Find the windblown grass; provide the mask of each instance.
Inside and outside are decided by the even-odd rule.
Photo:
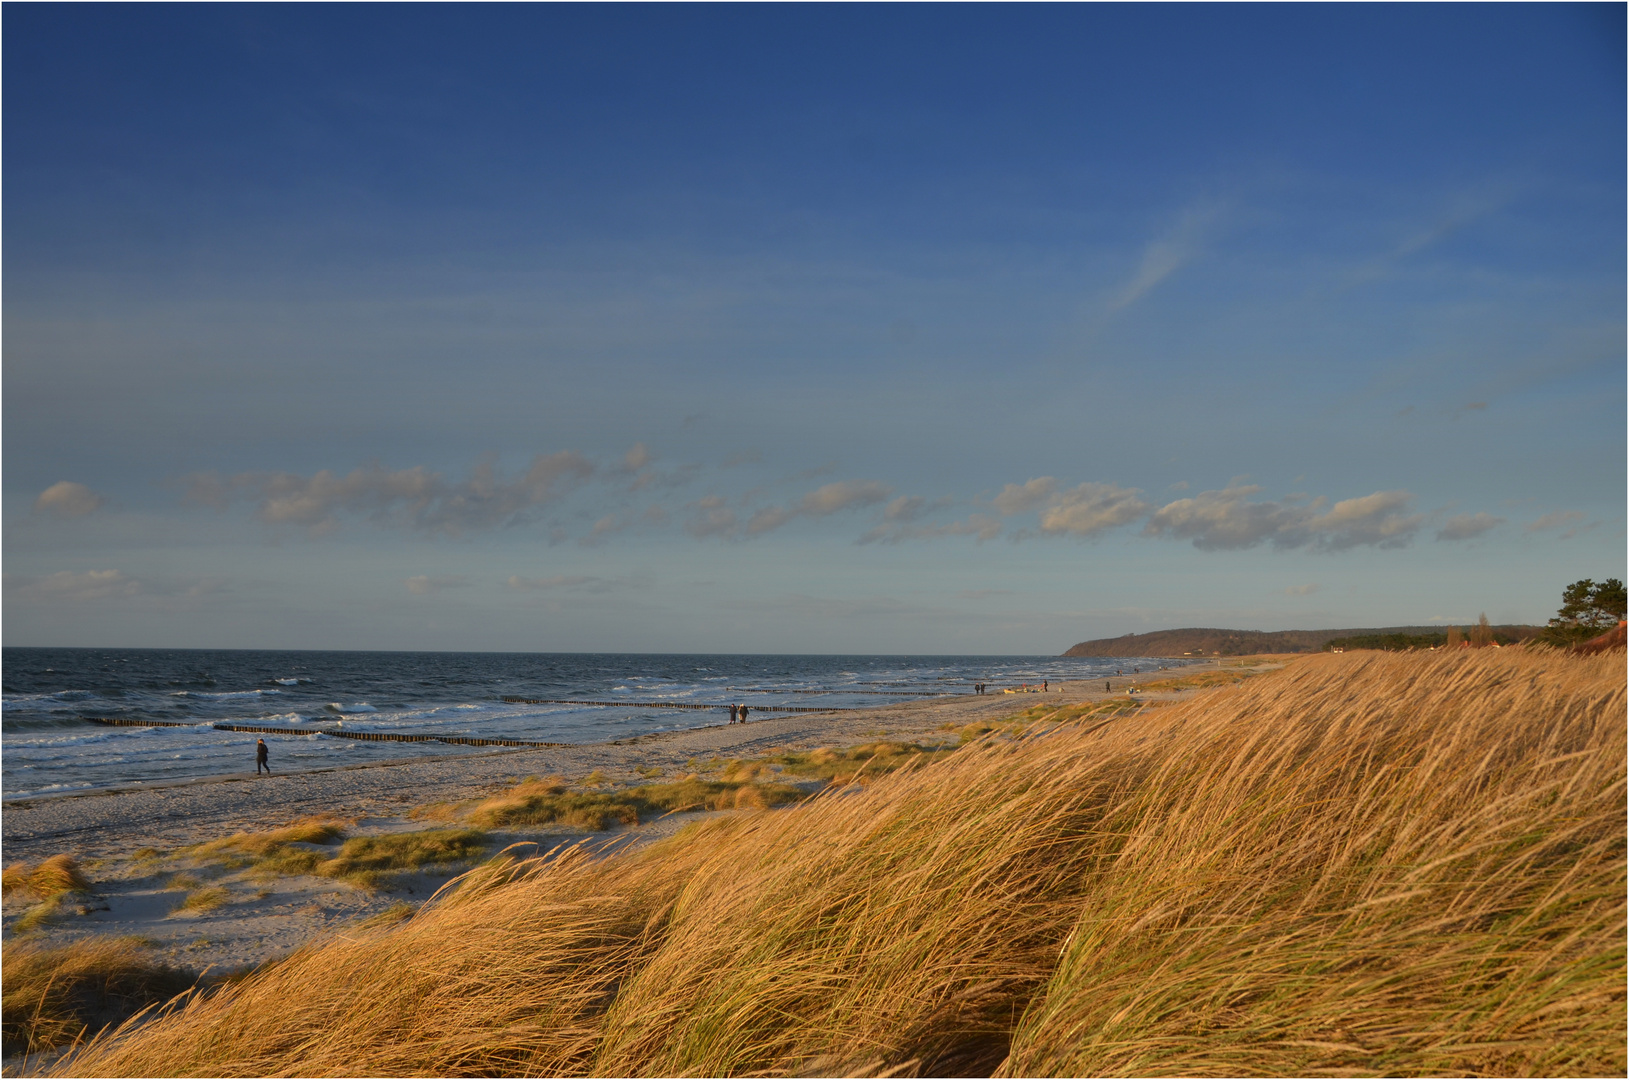
[[[316,865],[315,870],[321,875],[345,880],[363,887],[376,887],[387,883],[394,874],[481,858],[485,852],[485,834],[479,829],[442,829],[351,838],[344,843],[337,855]]]
[[[1126,1075],[1624,1074],[1625,1065],[1625,701],[1623,659],[1487,650],[1471,654],[1326,654],[1186,702],[1094,722],[1032,727],[1027,738],[985,738],[939,761],[840,788],[785,811],[711,820],[649,848],[604,858],[580,845],[541,859],[492,863],[395,928],[323,943],[146,1026],[98,1042],[57,1066],[62,1075],[478,1074],[721,1075],[744,1073]]]
[[[229,837],[197,845],[184,850],[189,854],[204,858],[223,855],[239,855],[257,859],[277,856],[294,843],[328,844],[342,837],[349,822],[323,815],[301,818],[285,828],[257,833],[240,832]]]
[[[20,893],[42,901],[49,900],[61,894],[74,892],[81,893],[89,891],[89,885],[73,857],[59,853],[31,866],[24,863],[15,864],[3,870],[3,894],[7,896]]]
[[[495,828],[554,824],[598,832],[617,826],[633,826],[662,814],[695,809],[760,809],[796,801],[803,793],[788,785],[758,782],[751,773],[727,770],[723,779],[707,780],[694,775],[671,783],[642,785],[621,790],[601,791],[573,791],[560,780],[536,780],[524,782],[504,794],[485,800],[467,813],[467,820],[476,825]]]
[[[190,891],[175,910],[179,912],[198,913],[212,910],[224,904],[230,899],[230,895],[226,889],[218,886],[207,886]]]
[[[8,1056],[54,1049],[108,1024],[121,1022],[147,1005],[163,1002],[193,986],[195,975],[153,962],[138,938],[89,939],[56,949],[12,941],[3,946],[4,990],[2,1003],[4,1053]]]
[[[33,865],[19,863],[6,868],[3,873],[3,891],[6,896],[20,895],[35,901],[12,923],[12,933],[27,933],[56,921],[80,907],[79,900],[90,892],[90,886],[73,857],[59,853]]]

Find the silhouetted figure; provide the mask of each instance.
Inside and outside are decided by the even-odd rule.
[[[1111,689],[1110,683],[1107,679],[1105,682],[1105,691],[1110,693]]]
[[[737,722],[737,707],[733,704],[729,706],[729,723],[733,725]]]
[[[747,722],[749,707],[743,704],[740,708],[741,723]]]
[[[263,768],[266,774],[270,774],[271,772],[268,761],[269,749],[263,738],[257,741],[256,754],[257,776],[261,774]]]
[[[1043,692],[1047,692],[1049,688],[1049,681],[1043,679]]]

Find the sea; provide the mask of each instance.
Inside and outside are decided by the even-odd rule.
[[[1050,681],[1091,678],[1182,661],[1024,656],[704,655],[8,648],[0,652],[3,710],[0,714],[0,797],[10,800],[117,786],[159,784],[251,770],[255,741],[266,738],[273,768],[288,772],[422,756],[489,752],[473,746],[432,742],[371,742],[329,735],[334,730],[575,743],[604,742],[657,732],[725,723],[729,704],[750,705],[754,719],[810,708],[852,708],[970,693],[978,682],[996,690]],[[179,724],[154,727],[103,725],[90,718]],[[216,729],[222,723],[273,728],[269,735]],[[709,706],[701,709],[668,708],[676,704]]]

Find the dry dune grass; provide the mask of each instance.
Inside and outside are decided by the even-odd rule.
[[[139,1029],[98,1041],[58,1066],[61,1075],[493,1074],[724,1075],[751,1073],[1126,1075],[1623,1074],[1625,1067],[1625,686],[1623,659],[1491,650],[1449,655],[1331,654],[1163,708],[977,742],[934,764],[843,787],[791,809],[705,823],[660,845],[604,859],[582,849],[486,867],[403,923],[315,946]]]
[[[40,900],[49,900],[64,893],[89,891],[89,886],[73,857],[65,854],[59,854],[46,858],[36,865],[18,864],[5,868],[3,875],[3,893],[8,896],[19,892]]]
[[[238,833],[223,839],[209,842],[187,849],[188,853],[204,857],[226,854],[235,854],[258,858],[275,856],[294,843],[327,844],[342,837],[346,828],[354,823],[325,815],[302,817],[285,828],[257,833]]]
[[[127,938],[86,940],[56,949],[11,941],[4,946],[4,1051],[7,1055],[36,1052],[65,1044],[111,1021],[120,1021],[147,1005],[163,1002],[193,985],[194,975],[155,963],[140,942]]]

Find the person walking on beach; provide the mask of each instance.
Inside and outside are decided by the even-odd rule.
[[[262,768],[268,776],[271,772],[268,761],[269,749],[263,738],[257,740],[256,752],[257,776],[261,774]]]
[[[733,703],[729,707],[729,723],[733,725],[736,723],[737,716],[736,707]]]
[[[746,724],[749,707],[743,704],[740,707],[741,722]]]
[[[1049,687],[1049,680],[1043,680],[1043,692],[1047,692]]]

